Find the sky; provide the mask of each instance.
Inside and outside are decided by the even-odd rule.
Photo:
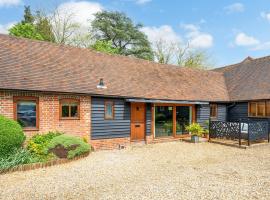
[[[213,64],[217,67],[240,62],[248,56],[255,58],[270,55],[270,0],[245,0],[241,1],[231,0],[163,0],[89,0],[91,1],[69,0],[0,0],[0,33],[6,33],[10,27],[21,20],[23,16],[24,5],[30,5],[33,10],[41,9],[49,12],[55,8],[60,8],[65,11],[72,11],[75,15],[74,20],[81,23],[85,27],[89,27],[89,21],[94,19],[94,14],[100,10],[118,11],[126,13],[134,22],[144,24],[142,30],[148,37],[151,42],[155,41],[160,38],[166,41],[177,41],[183,44],[189,44],[192,48],[204,51],[210,56]]]

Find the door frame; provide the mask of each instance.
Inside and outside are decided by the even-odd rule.
[[[130,105],[130,141],[145,141],[146,139],[146,103],[140,102],[131,102]],[[132,139],[132,125],[133,121],[132,116],[132,106],[135,106],[136,104],[139,105],[137,104],[143,105],[144,111],[144,122],[143,120],[144,128],[144,134],[143,132],[144,136],[143,139]]]
[[[152,116],[153,116],[152,121],[153,125],[152,126],[152,134],[154,138],[156,138],[155,127],[155,107],[158,106],[172,106],[173,108],[173,135],[167,137],[181,138],[190,136],[190,134],[177,135],[176,132],[176,107],[179,106],[190,106],[192,111],[191,114],[191,122],[194,123],[196,122],[196,109],[195,104],[179,104],[161,103],[155,103],[154,105],[153,103]]]

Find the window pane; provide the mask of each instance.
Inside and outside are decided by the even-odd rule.
[[[256,116],[256,103],[250,103],[250,108],[249,108],[250,110],[249,113],[250,111],[249,115],[252,116]]]
[[[189,132],[184,128],[189,125],[190,125],[191,117],[191,107],[187,106],[177,106],[176,109],[176,133],[177,135],[186,134]]]
[[[264,116],[265,114],[265,102],[258,102],[257,105],[257,116]]]
[[[266,116],[270,117],[270,101],[267,101],[266,104]]]
[[[63,104],[62,107],[62,117],[69,117],[69,106],[65,104]]]
[[[72,104],[70,108],[71,108],[71,117],[78,117],[78,105],[76,104]]]
[[[113,104],[111,102],[107,102],[105,105],[105,118],[110,119],[114,118],[113,117]]]
[[[170,136],[172,136],[173,130],[173,107],[171,106],[156,106],[155,109],[155,137]]]
[[[17,120],[22,127],[36,127],[36,102],[30,101],[18,101],[17,104]]]

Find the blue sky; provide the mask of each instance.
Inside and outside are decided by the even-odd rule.
[[[94,13],[102,9],[111,10],[123,11],[135,21],[143,23],[145,27],[143,31],[147,34],[151,41],[161,38],[170,41],[178,40],[179,42],[188,43],[194,48],[205,50],[212,58],[213,62],[217,67],[242,61],[246,56],[258,57],[270,55],[270,4],[269,0],[261,0],[257,1],[251,0],[240,1],[228,0],[221,0],[217,1],[211,0],[202,0],[204,1],[192,0],[185,1],[177,0],[109,0],[83,1],[45,0],[0,0],[0,32],[5,33],[8,28],[13,24],[21,20],[23,13],[23,5],[30,5],[34,11],[36,9],[41,9],[49,11],[58,6],[73,9],[76,14],[76,20],[88,26],[86,19],[92,19]]]

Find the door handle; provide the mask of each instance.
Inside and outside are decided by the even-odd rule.
[[[135,125],[136,128],[141,126],[139,125]]]

